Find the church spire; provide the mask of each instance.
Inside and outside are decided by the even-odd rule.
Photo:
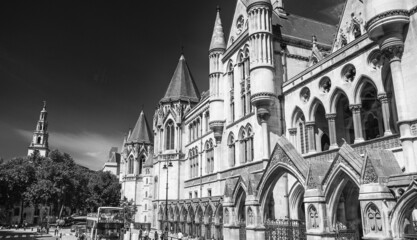
[[[169,85],[165,94],[164,98],[161,99],[160,103],[169,103],[175,101],[184,101],[199,102],[200,94],[192,76],[184,56],[184,54],[181,54],[180,58],[175,71],[172,77]]]
[[[220,15],[220,8],[221,7],[217,6],[217,12],[213,33],[209,50],[212,51],[217,49],[221,49],[224,50],[226,46],[225,41],[223,29],[221,20]]]
[[[47,118],[46,101],[43,102],[43,107],[40,113],[40,115],[36,128],[34,132],[32,141],[28,149],[28,154],[29,156],[35,152],[35,151],[39,151],[40,156],[46,157],[47,156],[49,151],[48,138],[49,135],[47,131],[48,125]]]

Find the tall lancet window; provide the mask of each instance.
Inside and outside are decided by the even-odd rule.
[[[234,122],[235,118],[235,110],[234,93],[234,71],[233,62],[230,61],[228,67],[228,72],[230,88],[230,121],[233,122]]]
[[[229,147],[228,154],[229,166],[231,167],[235,166],[235,142],[233,133],[231,133],[229,134],[228,143],[228,149]]]
[[[133,174],[134,172],[134,160],[133,156],[130,156],[128,160],[128,174]]]
[[[166,150],[170,150],[174,149],[175,135],[175,126],[173,121],[171,120],[169,120],[166,125],[165,134]]]
[[[143,173],[143,168],[146,160],[146,156],[144,155],[143,154],[140,158],[140,162],[139,171],[138,170],[139,174],[141,174]]]
[[[248,47],[246,47],[245,52],[244,66],[245,70],[245,82],[246,100],[246,112],[248,113],[252,112],[252,106],[250,102],[251,97],[250,80],[250,64],[249,51]]]

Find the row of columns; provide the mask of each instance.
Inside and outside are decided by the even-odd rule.
[[[355,143],[363,142],[364,140],[361,115],[362,104],[351,104],[349,107],[352,113],[352,117],[353,121],[355,138]],[[380,100],[382,108],[383,121],[384,129],[385,129],[384,136],[392,135],[392,132],[390,122],[390,96],[385,93],[377,95],[379,100]],[[337,113],[331,113],[324,115],[328,122],[329,135],[330,143],[330,150],[338,147],[337,143],[336,126],[336,121]],[[315,141],[315,121],[305,122],[306,132],[308,139],[309,153],[313,153],[317,151]],[[297,140],[296,136],[297,132],[297,127],[288,129],[290,136],[290,141],[296,144]]]

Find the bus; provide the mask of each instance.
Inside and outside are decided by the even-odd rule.
[[[87,215],[86,238],[88,240],[107,240],[120,239],[122,233],[121,230],[124,224],[123,212],[123,208],[117,207],[99,207],[97,213],[91,213]]]

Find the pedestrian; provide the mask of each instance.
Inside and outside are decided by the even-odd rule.
[[[154,239],[157,240],[158,240],[158,233],[155,229]]]
[[[62,233],[60,233],[60,239],[62,239]]]
[[[148,233],[147,229],[145,229],[143,234],[144,236],[144,240],[148,240]]]
[[[142,229],[139,229],[139,235],[138,239],[141,240],[142,240]]]
[[[178,238],[178,240],[182,240],[183,236],[184,235],[180,232],[182,231],[179,231],[177,236]]]

